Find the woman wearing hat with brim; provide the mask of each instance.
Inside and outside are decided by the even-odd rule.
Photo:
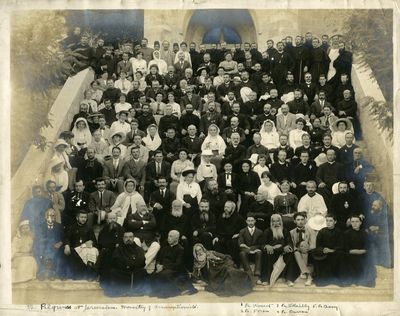
[[[170,191],[175,194],[176,194],[176,190],[179,183],[183,182],[183,177],[182,172],[186,167],[194,168],[194,165],[192,161],[188,159],[188,150],[184,148],[182,148],[178,150],[178,159],[173,162],[171,166],[171,175],[172,181],[170,185]]]
[[[110,156],[112,153],[112,149],[115,147],[119,147],[121,150],[121,156],[120,154],[121,159],[126,156],[127,147],[121,143],[124,141],[124,140],[126,136],[124,132],[118,131],[114,131],[110,136],[110,141],[109,152]]]
[[[349,119],[345,118],[340,118],[333,123],[331,127],[332,131],[332,145],[337,147],[339,148],[343,147],[346,143],[345,139],[345,135],[350,132],[354,135],[354,131],[352,123]]]
[[[182,177],[185,179],[180,183],[178,184],[177,189],[176,198],[183,203],[184,213],[190,218],[193,213],[196,209],[202,197],[201,189],[199,184],[195,182],[195,176],[196,172],[193,167],[189,166],[182,171]]]
[[[66,152],[66,150],[69,146],[69,145],[65,140],[60,138],[54,143],[53,147],[55,151],[54,155],[58,157],[63,159],[65,163],[65,167],[67,170],[71,170],[72,168],[72,166],[70,164],[69,157]]]
[[[211,150],[207,149],[202,151],[201,156],[201,162],[198,167],[197,170],[197,181],[203,189],[206,185],[208,180],[212,179],[216,180],[218,175],[216,166],[212,163],[213,153]]]
[[[125,136],[126,135],[131,131],[131,127],[127,120],[128,116],[128,112],[126,111],[122,111],[117,114],[116,115],[116,116],[118,120],[113,122],[111,125],[109,132],[110,138],[111,139],[113,134],[116,132],[123,132]]]

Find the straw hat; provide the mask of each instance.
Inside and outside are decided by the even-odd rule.
[[[69,146],[67,142],[63,139],[57,139],[57,140],[53,146],[55,148],[60,147],[58,146],[63,146],[67,147]]]

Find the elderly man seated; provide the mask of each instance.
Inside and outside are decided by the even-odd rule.
[[[133,213],[129,213],[125,219],[123,226],[125,229],[133,232],[135,236],[135,242],[144,250],[145,254],[145,268],[148,274],[154,273],[155,267],[155,261],[157,254],[160,249],[160,245],[156,239],[156,221],[154,215],[148,211],[148,209],[144,201],[138,201],[137,204],[137,212]]]

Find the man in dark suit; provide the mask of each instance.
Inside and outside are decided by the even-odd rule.
[[[187,90],[186,88],[186,95],[184,95],[181,99],[180,103],[181,107],[181,110],[184,111],[185,107],[187,104],[191,104],[192,105],[194,110],[200,110],[201,106],[201,98],[198,94],[194,94],[193,92],[193,88],[191,86],[188,86]]]
[[[65,198],[65,202],[66,206],[64,211],[62,213],[62,224],[66,227],[70,226],[71,224],[75,223],[76,214],[79,209],[86,209],[89,203],[90,195],[89,193],[85,191],[84,181],[77,179],[74,186],[74,190],[69,192]]]
[[[124,179],[135,179],[137,186],[136,190],[142,194],[143,194],[145,184],[146,174],[146,163],[140,159],[140,147],[136,146],[131,148],[131,154],[132,158],[124,164],[123,171],[123,175]]]
[[[94,223],[98,224],[105,219],[105,215],[110,212],[110,207],[114,204],[116,199],[114,194],[112,191],[106,190],[106,182],[103,177],[96,179],[96,186],[97,190],[90,194],[89,203],[88,226],[92,227]]]
[[[127,73],[127,76],[131,76],[133,75],[133,71],[131,62],[127,59],[129,59],[129,57],[128,53],[123,53],[122,57],[122,61],[118,62],[117,65],[117,73],[119,76],[121,72],[123,72]]]
[[[122,193],[124,189],[123,186],[124,181],[123,170],[125,163],[121,156],[121,149],[118,147],[114,147],[112,150],[112,158],[104,163],[103,168],[103,177],[107,178],[107,186],[109,190],[115,191],[119,193]]]
[[[318,99],[311,104],[310,109],[310,119],[312,120],[319,117],[323,115],[322,111],[324,107],[325,106],[329,106],[332,108],[331,104],[326,100],[326,93],[324,90],[320,90],[319,92],[318,90]]]
[[[91,192],[95,191],[95,179],[101,177],[103,173],[103,168],[101,164],[95,157],[95,149],[90,147],[86,150],[87,159],[82,160],[82,163],[78,165],[78,167],[76,179],[81,179],[84,183],[87,192],[91,193]]]
[[[217,69],[215,64],[211,62],[211,58],[209,53],[205,53],[203,56],[203,60],[204,62],[199,65],[199,68],[204,67],[205,67],[208,72],[208,73],[210,76],[214,76],[216,73]]]
[[[238,133],[240,137],[240,143],[243,143],[246,139],[246,135],[244,130],[240,127],[239,126],[239,118],[237,117],[231,117],[230,120],[230,127],[226,127],[223,131],[221,136],[227,144],[231,143],[231,135],[234,133]]]
[[[191,66],[189,62],[185,60],[185,56],[183,52],[179,52],[178,55],[178,62],[174,64],[175,72],[177,76],[177,77],[181,78],[184,76],[186,68],[191,68]]]
[[[261,264],[262,254],[261,247],[263,232],[259,229],[255,227],[255,218],[251,215],[247,215],[246,224],[247,222],[247,227],[240,230],[238,238],[238,242],[240,250],[239,254],[241,263],[245,271],[259,278],[261,274]],[[255,266],[254,273],[252,273],[250,268],[249,259],[254,255]],[[260,278],[256,283],[261,283]]]
[[[189,157],[196,166],[200,164],[200,162],[201,146],[203,142],[203,138],[200,138],[196,135],[198,130],[195,125],[189,125],[187,128],[188,135],[182,139],[181,143],[183,148],[186,148],[188,151],[188,155]]]
[[[170,210],[172,203],[175,199],[175,195],[167,188],[168,183],[166,177],[162,176],[158,176],[158,189],[157,189],[150,193],[149,205],[156,219],[157,225],[159,229],[162,222],[165,214]]]
[[[233,167],[235,172],[239,172],[240,171],[241,163],[246,156],[246,147],[238,142],[241,140],[239,132],[233,132],[230,136],[230,141],[225,151],[225,159],[229,161],[233,164]]]
[[[158,178],[161,176],[166,177],[169,184],[170,178],[171,164],[163,160],[163,152],[159,150],[155,152],[153,161],[149,162],[146,168],[146,174],[145,193],[144,195],[145,201],[149,201],[150,193],[158,188]]]
[[[134,118],[130,123],[131,129],[131,131],[126,134],[126,137],[123,143],[128,146],[133,144],[134,137],[135,135],[139,135],[143,138],[145,137],[146,133],[138,128],[139,124],[138,120]]]
[[[237,174],[232,172],[233,166],[233,164],[228,160],[224,160],[224,161],[221,165],[223,166],[224,170],[224,172],[220,173],[217,178],[218,186],[221,190],[223,192],[229,197],[229,199],[236,202],[237,200],[237,193],[238,181]],[[218,215],[221,211],[222,213],[222,206],[219,210],[218,208]]]

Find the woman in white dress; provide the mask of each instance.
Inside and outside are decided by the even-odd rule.
[[[275,123],[271,120],[267,119],[269,120],[264,121],[264,122],[260,130],[261,140],[261,144],[266,147],[269,151],[272,151],[280,146],[279,139],[279,135],[277,131],[276,130]]]
[[[136,77],[136,72],[139,71],[142,73],[143,77],[147,74],[147,64],[146,60],[143,59],[143,53],[140,51],[136,53],[136,57],[132,57],[129,61],[131,62],[133,71],[135,78],[133,79],[138,80]]]
[[[161,146],[162,142],[162,141],[158,132],[158,126],[154,124],[150,124],[147,129],[147,133],[145,137],[141,140],[145,145],[145,146],[149,151],[149,157],[153,156],[155,151]]]
[[[202,151],[207,150],[211,150],[213,154],[213,159],[212,157],[211,162],[215,164],[218,169],[225,153],[226,148],[226,144],[222,137],[219,135],[220,131],[219,127],[215,124],[211,124],[208,129],[208,134],[206,138],[204,140],[201,147]]]
[[[177,185],[183,181],[182,172],[184,169],[189,168],[194,169],[194,164],[188,158],[188,151],[185,149],[180,149],[178,153],[178,155],[179,159],[174,161],[172,164],[171,169],[171,177],[172,181],[170,185],[170,191],[176,195]]]
[[[345,135],[349,132],[353,133],[354,136],[354,132],[352,124],[350,120],[346,118],[342,118],[337,120],[332,124],[332,145],[337,147],[339,148],[343,147],[346,143],[345,139]]]
[[[261,184],[258,189],[258,193],[262,193],[271,204],[274,205],[274,201],[275,197],[282,193],[276,183],[272,182],[271,179],[272,177],[270,171],[266,171],[262,173],[261,180]]]
[[[111,211],[117,215],[117,219],[118,223],[122,224],[126,217],[128,213],[136,213],[137,209],[137,203],[145,203],[144,199],[140,193],[136,191],[136,181],[133,179],[127,179],[124,183],[124,192],[118,195],[114,204],[111,208]]]
[[[167,96],[168,100],[168,101],[167,105],[171,105],[172,107],[172,114],[180,118],[181,114],[181,108],[179,104],[175,102],[175,96],[173,92],[169,92]],[[164,114],[165,116],[165,113]]]
[[[266,166],[267,160],[267,156],[260,154],[257,158],[257,164],[253,167],[253,171],[254,171],[259,175],[260,179],[261,182],[261,179],[262,181],[261,176],[265,171],[269,171],[269,169],[267,165]]]
[[[30,229],[29,223],[28,219],[20,222],[17,231],[16,236],[13,238],[11,248],[12,252],[11,256],[12,260],[11,268],[12,266],[12,282],[15,283],[26,282],[31,280],[36,279],[36,275],[38,271],[38,267],[35,259],[32,252],[33,244],[33,235]]]
[[[158,69],[160,75],[164,75],[168,73],[168,66],[166,62],[162,59],[160,57],[160,51],[156,50],[153,53],[153,60],[149,61],[148,66],[148,73],[150,73],[150,69],[152,65],[157,65]]]
[[[307,134],[307,132],[303,130],[304,127],[306,123],[305,119],[299,118],[296,121],[296,129],[290,131],[289,134],[289,145],[294,149],[292,150],[296,150],[296,148],[302,146],[302,136],[305,134]]]
[[[73,141],[73,145],[77,146],[77,147],[86,147],[90,145],[92,140],[92,135],[90,131],[88,123],[86,119],[82,117],[79,117],[76,121],[72,130],[72,132],[74,135]],[[78,142],[79,144],[83,144],[85,145],[80,145],[78,146]]]
[[[195,177],[196,171],[190,167],[186,167],[182,172],[182,176],[185,180],[178,184],[177,188],[176,199],[182,202],[185,209],[185,213],[190,217],[196,209],[201,200],[202,196],[202,192],[199,184],[195,182]]]

